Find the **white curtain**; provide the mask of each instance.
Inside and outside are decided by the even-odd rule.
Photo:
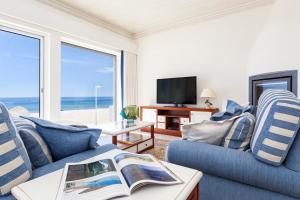
[[[124,106],[131,105],[137,105],[138,101],[138,81],[137,62],[137,55],[129,52],[124,52]]]

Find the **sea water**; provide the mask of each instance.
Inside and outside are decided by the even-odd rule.
[[[94,109],[95,107],[95,97],[62,97],[61,100],[61,109],[62,111],[67,110],[77,110]],[[20,106],[24,107],[31,112],[39,112],[39,97],[28,97],[6,98],[1,98],[0,96],[0,102],[3,102],[9,110],[10,109],[14,107],[19,106]],[[97,107],[100,108],[107,108],[113,105],[113,97],[98,97],[97,103]]]

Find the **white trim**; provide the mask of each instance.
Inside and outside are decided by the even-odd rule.
[[[68,13],[76,17],[78,17],[87,21],[100,27],[102,27],[111,31],[115,33],[119,34],[128,38],[133,39],[133,33],[121,27],[114,24],[108,22],[102,19],[98,18],[83,11],[73,7],[67,4],[60,1],[54,0],[36,0],[38,1],[48,5],[52,7]]]
[[[235,5],[231,7],[220,9],[207,11],[205,14],[202,13],[192,17],[188,17],[184,19],[180,18],[176,19],[172,19],[172,22],[167,23],[163,25],[157,24],[152,25],[151,27],[145,28],[145,30],[138,32],[132,32],[127,30],[123,27],[118,26],[112,23],[102,19],[99,17],[89,14],[89,13],[65,3],[58,0],[37,0],[42,3],[43,3],[72,15],[80,18],[98,26],[105,28],[116,33],[127,37],[131,39],[137,39],[153,33],[174,28],[181,26],[197,23],[213,19],[218,18],[249,9],[274,3],[274,0],[248,0],[247,2],[243,2]]]
[[[62,36],[61,38],[61,42],[62,42],[74,45],[85,48],[101,52],[114,55],[117,56],[117,55],[121,55],[121,51],[116,49],[107,47],[103,47],[103,45],[96,42],[80,38],[70,37],[66,36]]]
[[[171,29],[184,26],[203,22],[219,18],[250,9],[262,6],[268,5],[274,3],[274,0],[252,0],[247,2],[246,2],[230,7],[223,9],[221,9],[209,11],[207,13],[187,18],[183,19],[173,19],[173,24],[172,22],[165,25],[152,25],[154,26],[148,28],[143,31],[139,32],[133,34],[133,39],[137,39],[154,33]]]

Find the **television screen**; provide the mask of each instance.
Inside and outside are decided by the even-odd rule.
[[[169,78],[167,79],[157,79],[157,103],[160,104],[197,104],[197,79],[195,76],[193,77]]]

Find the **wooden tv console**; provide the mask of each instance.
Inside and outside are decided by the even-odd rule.
[[[168,135],[177,136],[181,137],[181,132],[182,126],[191,123],[196,123],[205,120],[209,119],[212,114],[219,111],[218,107],[209,109],[205,108],[181,107],[147,106],[141,106],[140,109],[141,116],[140,117],[142,121],[154,122],[155,124],[154,132]],[[143,128],[142,131],[151,132],[150,128]]]

